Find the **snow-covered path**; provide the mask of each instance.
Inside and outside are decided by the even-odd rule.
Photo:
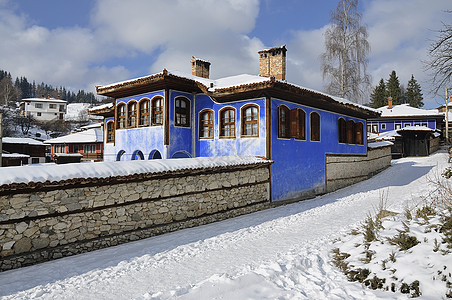
[[[332,241],[342,235],[361,222],[378,207],[381,198],[388,195],[387,206],[389,210],[401,212],[406,205],[413,205],[421,201],[421,196],[426,195],[431,187],[426,180],[438,175],[447,165],[447,152],[440,151],[429,157],[399,159],[391,167],[371,179],[341,190],[317,198],[195,228],[188,229],[110,248],[29,267],[0,273],[0,297],[7,299],[170,299],[369,299],[407,299],[402,295],[362,289],[360,284],[348,282],[329,262]]]

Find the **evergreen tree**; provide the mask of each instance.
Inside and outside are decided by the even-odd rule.
[[[401,104],[402,96],[401,92],[400,83],[395,71],[394,69],[391,73],[386,85],[387,89],[387,93],[386,96],[388,97],[392,97],[393,105],[397,105]]]
[[[384,81],[383,78],[380,81],[378,86],[376,86],[372,93],[370,97],[371,101],[370,106],[374,108],[378,108],[384,106],[386,103],[386,86]]]
[[[409,80],[407,89],[406,94],[408,102],[410,106],[418,108],[423,107],[424,103],[421,101],[423,100],[423,96],[421,91],[421,87],[414,77],[414,75],[412,75],[410,80]]]

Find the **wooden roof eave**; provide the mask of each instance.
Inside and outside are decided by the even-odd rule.
[[[331,98],[326,95],[303,89],[284,83],[272,81],[267,81],[250,85],[218,90],[214,92],[209,92],[209,96],[215,99],[219,103],[260,97],[265,96],[277,98],[312,107],[327,110],[346,115],[363,119],[375,118],[379,116],[380,112],[375,112],[358,107],[351,104],[337,102],[337,101]]]
[[[132,81],[130,81],[113,86],[102,88],[104,87],[97,87],[96,89],[98,94],[115,98],[116,99],[158,90],[169,89],[175,89],[190,92],[201,92],[196,82],[189,79],[169,74],[164,70],[165,72],[148,77],[142,78]]]

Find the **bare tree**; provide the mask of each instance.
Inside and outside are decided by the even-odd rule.
[[[443,26],[438,32],[437,40],[433,41],[429,49],[429,54],[430,58],[426,62],[426,68],[431,72],[432,90],[433,94],[437,94],[440,89],[445,88],[450,88],[451,77],[452,73],[452,24],[447,24],[442,22]],[[447,13],[452,13],[452,10],[448,10]]]
[[[325,31],[325,53],[321,54],[323,78],[328,80],[326,87],[328,93],[357,102],[364,103],[364,97],[369,94],[371,78],[367,73],[367,56],[370,52],[370,46],[367,40],[368,35],[366,26],[361,25],[361,15],[357,10],[358,0],[340,0],[336,9],[330,13],[330,22],[333,24]]]
[[[7,106],[13,101],[16,101],[19,97],[19,92],[12,82],[11,78],[9,76],[5,76],[1,81],[0,79],[0,104]]]

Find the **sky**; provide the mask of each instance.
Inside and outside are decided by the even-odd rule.
[[[305,0],[167,0],[87,0],[69,1],[47,0],[0,0],[0,69],[10,72],[13,77],[25,76],[30,81],[44,82],[56,86],[62,86],[75,91],[82,89],[95,92],[95,85],[103,85],[160,72],[165,69],[191,73],[190,58],[194,56],[211,62],[211,79],[246,73],[258,75],[259,69],[257,51],[285,44],[287,49],[287,82],[324,92],[324,82],[322,78],[320,56],[324,51],[324,33],[330,23],[330,12],[336,8],[338,0],[309,1]],[[443,12],[452,6],[447,0],[360,0],[359,5],[363,23],[367,26],[371,48],[368,67],[374,88],[382,78],[387,80],[392,70],[396,71],[400,81],[405,87],[412,74],[421,85],[426,109],[442,105],[441,98],[430,94],[429,74],[425,72],[423,62],[427,59],[428,49],[442,25],[441,21],[449,23],[451,14]]]

